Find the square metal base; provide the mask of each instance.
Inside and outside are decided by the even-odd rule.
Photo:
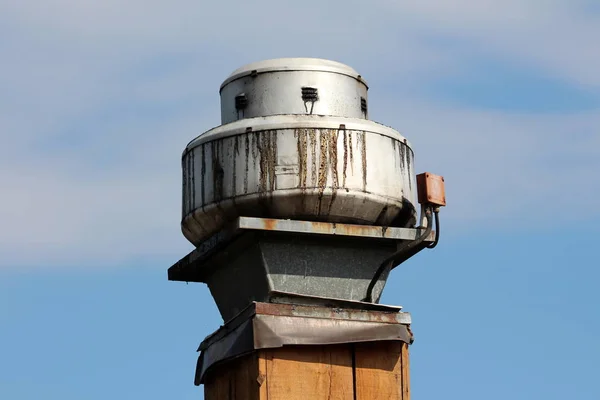
[[[169,280],[203,282],[207,284],[224,320],[228,321],[253,302],[273,302],[275,298],[294,299],[298,301],[326,302],[333,299],[350,303],[360,302],[364,298],[369,284],[381,262],[405,240],[413,240],[420,235],[421,229],[393,228],[240,217],[232,227],[212,237],[169,269]],[[374,302],[378,302],[388,275],[383,273],[373,291]],[[428,240],[433,241],[433,231]]]

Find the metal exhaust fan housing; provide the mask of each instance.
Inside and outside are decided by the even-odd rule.
[[[307,58],[286,58],[252,63],[235,71],[220,85],[221,125],[202,134],[188,144],[182,156],[183,187],[181,232],[197,248],[169,269],[169,280],[207,282],[224,319],[229,320],[254,301],[268,302],[361,304],[365,301],[378,302],[391,267],[381,267],[381,262],[402,249],[403,243],[421,241],[409,251],[413,253],[431,244],[435,237],[429,217],[417,228],[418,198],[430,217],[432,209],[429,200],[422,200],[423,190],[439,190],[438,180],[424,179],[430,186],[418,191],[413,152],[407,139],[395,130],[368,119],[368,84],[354,69],[335,61]],[[391,265],[409,253],[388,260]]]

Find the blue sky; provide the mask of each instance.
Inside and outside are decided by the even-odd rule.
[[[415,399],[435,399],[447,396],[468,399],[599,399],[597,384],[600,326],[598,318],[600,267],[595,245],[600,233],[600,178],[600,49],[600,10],[593,1],[544,0],[470,1],[308,1],[291,4],[273,1],[203,3],[188,1],[120,1],[26,0],[0,3],[0,188],[0,399],[61,398],[65,399],[144,398],[200,399],[202,390],[192,385],[198,343],[222,323],[206,287],[166,281],[166,268],[192,248],[180,234],[180,153],[189,140],[219,123],[218,86],[231,71],[249,62],[270,58],[297,56],[335,59],[356,68],[370,83],[370,117],[402,132],[414,146],[417,168],[446,176],[449,206],[442,213],[443,238],[437,249],[420,254],[393,273],[383,297],[385,304],[401,304],[413,315],[412,382]]]

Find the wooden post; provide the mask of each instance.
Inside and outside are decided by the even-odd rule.
[[[285,346],[280,348],[259,350],[249,355],[235,359],[212,369],[207,375],[205,381],[205,400],[380,400],[410,400],[409,381],[408,345],[400,341],[379,341],[372,342],[332,345]]]

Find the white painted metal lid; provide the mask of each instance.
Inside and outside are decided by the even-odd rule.
[[[353,77],[360,81],[367,86],[366,82],[356,70],[340,62],[330,60],[314,58],[280,58],[260,61],[248,64],[237,69],[221,84],[221,89],[230,82],[245,76],[257,73],[280,71],[315,71],[336,73]]]

